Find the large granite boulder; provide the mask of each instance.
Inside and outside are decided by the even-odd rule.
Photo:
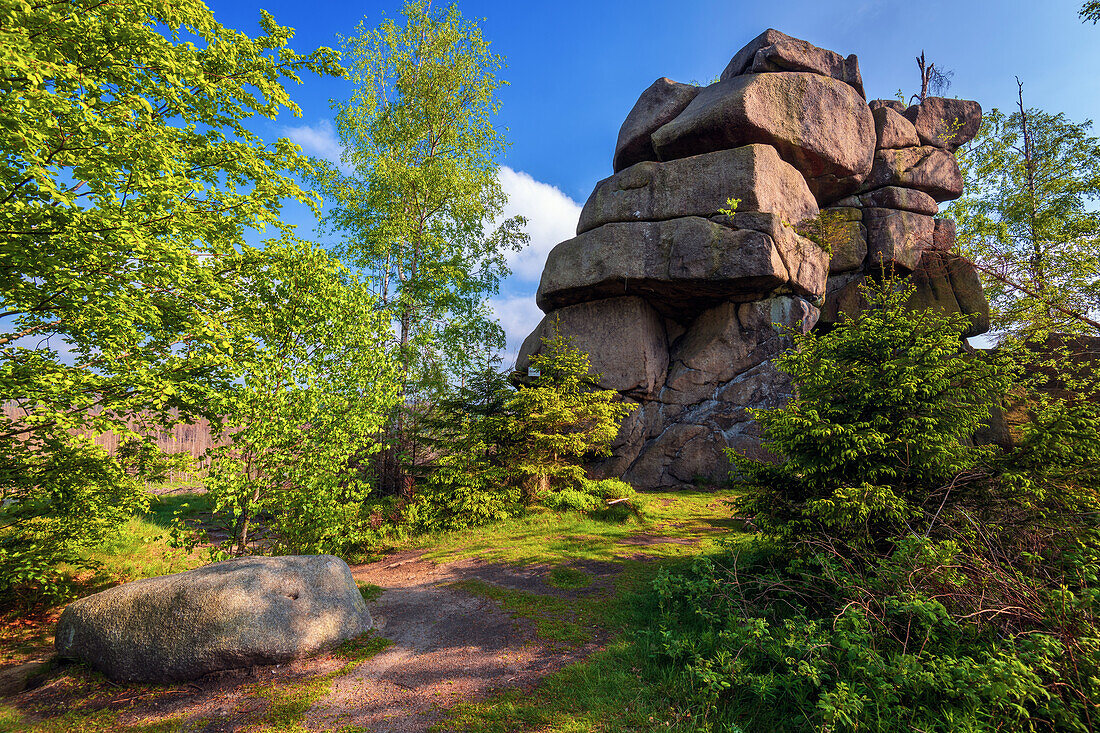
[[[920,146],[921,142],[914,125],[900,113],[890,107],[883,106],[872,110],[876,133],[876,149],[895,149]]]
[[[664,321],[652,307],[639,297],[618,297],[582,303],[561,308],[546,316],[522,344],[517,359],[517,370],[522,374],[528,370],[531,355],[543,353],[544,342],[558,334],[571,340],[574,346],[589,354],[592,370],[600,376],[599,383],[603,389],[612,389],[628,395],[643,396],[655,394],[663,385],[668,363],[668,344]]]
[[[914,148],[877,150],[874,154],[874,164],[860,190],[865,191],[890,186],[909,188],[925,192],[938,202],[954,199],[961,195],[963,187],[962,175],[954,155],[943,149],[930,146],[922,146]]]
[[[974,138],[981,127],[982,111],[980,104],[974,101],[936,97],[927,97],[920,104],[907,108],[904,116],[912,122],[922,144],[945,149],[952,152]]]
[[[905,274],[916,269],[925,250],[933,248],[934,219],[930,216],[892,209],[866,208],[863,213],[867,234],[868,254],[868,265],[874,267],[885,267],[899,274]]]
[[[699,217],[685,217],[659,222],[613,223],[585,232],[556,246],[548,257],[538,289],[537,304],[547,313],[568,305],[616,296],[635,295],[649,300],[662,315],[678,319],[689,318],[718,301],[761,299],[778,292],[794,292],[814,299],[823,295],[828,267],[828,253],[798,234],[775,214],[743,212],[730,219],[719,216],[716,222]]]
[[[729,207],[729,198],[740,199],[737,210],[775,213],[792,224],[817,215],[818,207],[803,178],[796,169],[781,159],[774,148],[767,145],[755,144],[665,162],[641,162],[599,182],[582,209],[577,228],[579,234],[613,222],[657,221],[689,216],[710,217]]]
[[[658,160],[649,137],[659,128],[676,117],[700,91],[700,87],[675,82],[667,78],[660,78],[644,91],[626,118],[620,129],[613,159],[613,171],[618,172],[639,162]]]
[[[831,78],[809,73],[780,72],[736,76],[709,86],[702,90],[679,116],[653,133],[652,142],[660,160],[671,160],[754,143],[770,144],[806,178],[807,185],[821,203],[832,201],[854,191],[868,174],[873,163],[876,138],[873,118],[864,100],[851,86]],[[828,121],[828,124],[808,124],[809,120]]]
[[[737,53],[720,76],[720,81],[747,73],[789,71],[814,73],[836,79],[852,86],[862,98],[865,94],[857,58],[854,54],[846,58],[832,51],[820,48],[800,39],[794,38],[773,29],[769,29],[752,41]]]
[[[181,573],[127,583],[75,601],[64,610],[57,625],[55,644],[60,657],[78,659],[114,680],[156,682],[188,681],[218,670],[281,663],[309,655],[370,630],[373,622],[345,561],[330,555],[238,558]]]

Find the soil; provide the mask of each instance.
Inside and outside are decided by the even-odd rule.
[[[382,595],[368,604],[378,633],[394,644],[333,682],[330,692],[309,710],[302,723],[310,730],[334,730],[351,724],[377,733],[426,731],[448,707],[507,687],[532,687],[543,677],[598,650],[605,641],[597,629],[588,643],[576,647],[539,640],[530,621],[517,618],[494,602],[452,587],[454,583],[472,579],[514,590],[568,598],[608,592],[620,566],[612,563],[581,563],[574,566],[594,576],[593,584],[581,590],[564,590],[550,586],[545,579],[551,566],[514,566],[469,559],[439,565],[423,559],[421,551],[405,551],[374,563],[352,567],[356,581],[383,587]],[[198,725],[193,729],[208,733],[240,731],[255,723],[269,704],[257,691],[299,683],[340,669],[345,661],[330,654],[289,664],[219,673],[182,685],[115,685],[77,665],[56,671],[36,687],[6,701],[31,718],[53,717],[67,711],[88,712],[105,709],[119,712],[118,723],[125,725],[182,717]]]

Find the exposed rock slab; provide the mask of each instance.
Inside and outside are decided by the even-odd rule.
[[[832,78],[794,71],[736,76],[704,88],[679,116],[655,132],[651,138],[660,160],[671,160],[756,143],[770,144],[806,178],[808,186],[819,202],[830,202],[855,190],[871,170],[876,139],[871,112],[862,98],[851,86]]]
[[[936,97],[927,97],[920,104],[909,107],[905,112],[905,117],[912,122],[922,144],[944,149],[953,152],[976,136],[981,126],[982,112],[980,104],[974,101]]]
[[[962,193],[963,183],[962,176],[954,156],[946,150],[930,146],[894,150],[879,150],[875,152],[873,168],[861,187],[862,192],[889,186],[912,188],[925,192],[938,202],[957,198]]]
[[[584,233],[555,247],[547,258],[537,295],[537,303],[546,313],[567,305],[616,296],[631,295],[644,297],[664,315],[680,319],[691,316],[721,300],[753,300],[786,290],[817,299],[824,293],[829,256],[815,244],[800,236],[773,214],[746,212],[736,215],[732,221],[720,216],[719,223],[695,216],[659,222],[612,223]]]
[[[642,162],[600,181],[582,209],[577,228],[579,234],[613,222],[657,221],[689,216],[712,216],[727,208],[729,198],[741,199],[737,209],[773,213],[794,224],[818,214],[817,204],[805,181],[796,169],[781,159],[775,149],[767,145],[754,144],[664,162]]]
[[[532,354],[543,353],[543,337],[552,338],[556,330],[572,341],[575,347],[589,354],[592,370],[600,375],[600,386],[604,389],[613,389],[625,394],[654,395],[664,383],[668,362],[668,344],[663,319],[643,299],[636,297],[621,297],[600,300],[563,307],[546,316],[522,344],[517,360],[517,370],[526,374]]]
[[[639,162],[658,160],[650,138],[656,130],[676,117],[700,91],[700,87],[675,82],[667,78],[660,78],[644,91],[626,118],[620,129],[613,159],[613,170],[618,172]]]
[[[330,555],[282,557],[245,557],[221,562],[186,572],[127,583],[75,601],[64,610],[57,626],[56,647],[60,657],[79,659],[114,680],[160,682],[190,680],[220,670],[280,663],[303,657],[369,630],[373,622],[345,561]]]
[[[938,206],[935,200],[928,194],[912,188],[905,188],[894,186],[888,186],[862,194],[857,198],[861,206],[870,207],[895,209],[933,216],[938,213]]]

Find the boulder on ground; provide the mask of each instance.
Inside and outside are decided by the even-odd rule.
[[[700,91],[700,87],[675,82],[667,78],[660,78],[644,91],[626,118],[619,132],[613,160],[613,171],[618,172],[639,162],[657,160],[650,137],[652,133],[677,116]]]
[[[600,375],[599,386],[633,396],[655,395],[665,381],[668,362],[668,342],[663,319],[643,300],[637,297],[618,297],[573,305],[556,310],[545,317],[523,343],[518,354],[516,366],[521,375],[527,373],[531,356],[544,352],[543,338],[552,339],[556,332],[572,340],[572,344],[589,355],[592,370]]]
[[[879,150],[874,153],[874,166],[862,185],[861,192],[889,186],[896,186],[915,189],[925,192],[938,202],[954,199],[961,195],[963,187],[962,175],[954,155],[946,150],[930,146],[892,150]]]
[[[864,210],[864,222],[867,231],[868,265],[873,268],[884,266],[904,274],[917,269],[924,251],[933,247],[934,220],[930,216],[892,209],[868,208]]]
[[[830,202],[855,190],[871,170],[876,139],[871,112],[862,98],[847,84],[825,76],[796,72],[780,72],[736,76],[709,86],[702,90],[679,116],[656,131],[651,138],[660,160],[672,160],[754,143],[774,145],[782,158],[799,170],[819,202]],[[821,120],[823,124],[807,124],[807,120]]]
[[[926,97],[924,101],[907,109],[904,114],[913,124],[922,144],[944,149],[953,152],[974,138],[980,129],[982,118],[982,110],[980,104],[974,101],[936,97]]]
[[[238,558],[181,573],[132,582],[77,600],[64,609],[57,626],[55,642],[59,656],[79,660],[115,680],[157,682],[191,680],[215,671],[285,662],[312,654],[370,630],[372,619],[345,561],[330,555]]]
[[[877,140],[876,149],[895,149],[913,147],[919,147],[921,143],[914,125],[900,113],[890,107],[883,106],[872,110],[872,114],[875,126]]]
[[[813,298],[823,295],[829,256],[819,247],[799,235],[774,214],[742,212],[730,220],[721,216],[717,222],[697,217],[687,217],[660,222],[612,223],[586,232],[556,246],[547,258],[537,294],[537,303],[546,313],[567,305],[617,296],[632,295],[647,298],[663,315],[675,318],[689,317],[719,301],[759,299],[779,291],[794,292]]]
[[[737,53],[720,76],[720,81],[747,73],[789,71],[813,73],[833,78],[849,84],[863,97],[865,96],[857,58],[854,54],[846,58],[835,52],[820,48],[803,40],[794,38],[773,29],[769,29],[756,38]]]
[[[793,224],[818,214],[817,205],[803,178],[796,169],[781,159],[775,149],[767,145],[754,144],[663,162],[641,162],[599,182],[582,209],[577,228],[578,234],[615,222],[659,221],[688,216],[712,216],[729,207],[729,198],[740,199],[737,210],[775,213]]]

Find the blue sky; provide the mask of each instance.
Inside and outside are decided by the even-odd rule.
[[[540,317],[533,296],[546,252],[573,232],[579,208],[597,181],[611,173],[611,157],[619,126],[642,90],[659,77],[705,83],[719,74],[736,51],[769,26],[842,54],[857,53],[869,98],[893,97],[899,88],[910,95],[920,83],[914,57],[923,50],[928,60],[955,73],[949,95],[980,101],[984,109],[1014,106],[1017,75],[1024,82],[1026,105],[1068,115],[1072,120],[1100,119],[1100,26],[1084,25],[1077,16],[1080,0],[1001,1],[887,0],[774,0],[766,2],[575,1],[463,0],[458,4],[465,17],[481,19],[483,33],[507,62],[499,123],[511,144],[502,160],[502,180],[512,199],[509,211],[529,217],[532,248],[513,262],[515,272],[494,303],[509,336],[510,353]],[[272,12],[278,22],[297,29],[292,46],[300,52],[338,44],[337,34],[351,34],[361,20],[371,27],[399,13],[401,2],[351,2],[284,0],[206,0],[220,23],[256,35],[260,7]],[[304,112],[301,118],[285,117],[255,129],[267,137],[289,135],[313,155],[339,155],[331,133],[329,100],[349,94],[347,81],[307,78],[290,92]],[[314,224],[295,208],[286,213],[309,236]]]

